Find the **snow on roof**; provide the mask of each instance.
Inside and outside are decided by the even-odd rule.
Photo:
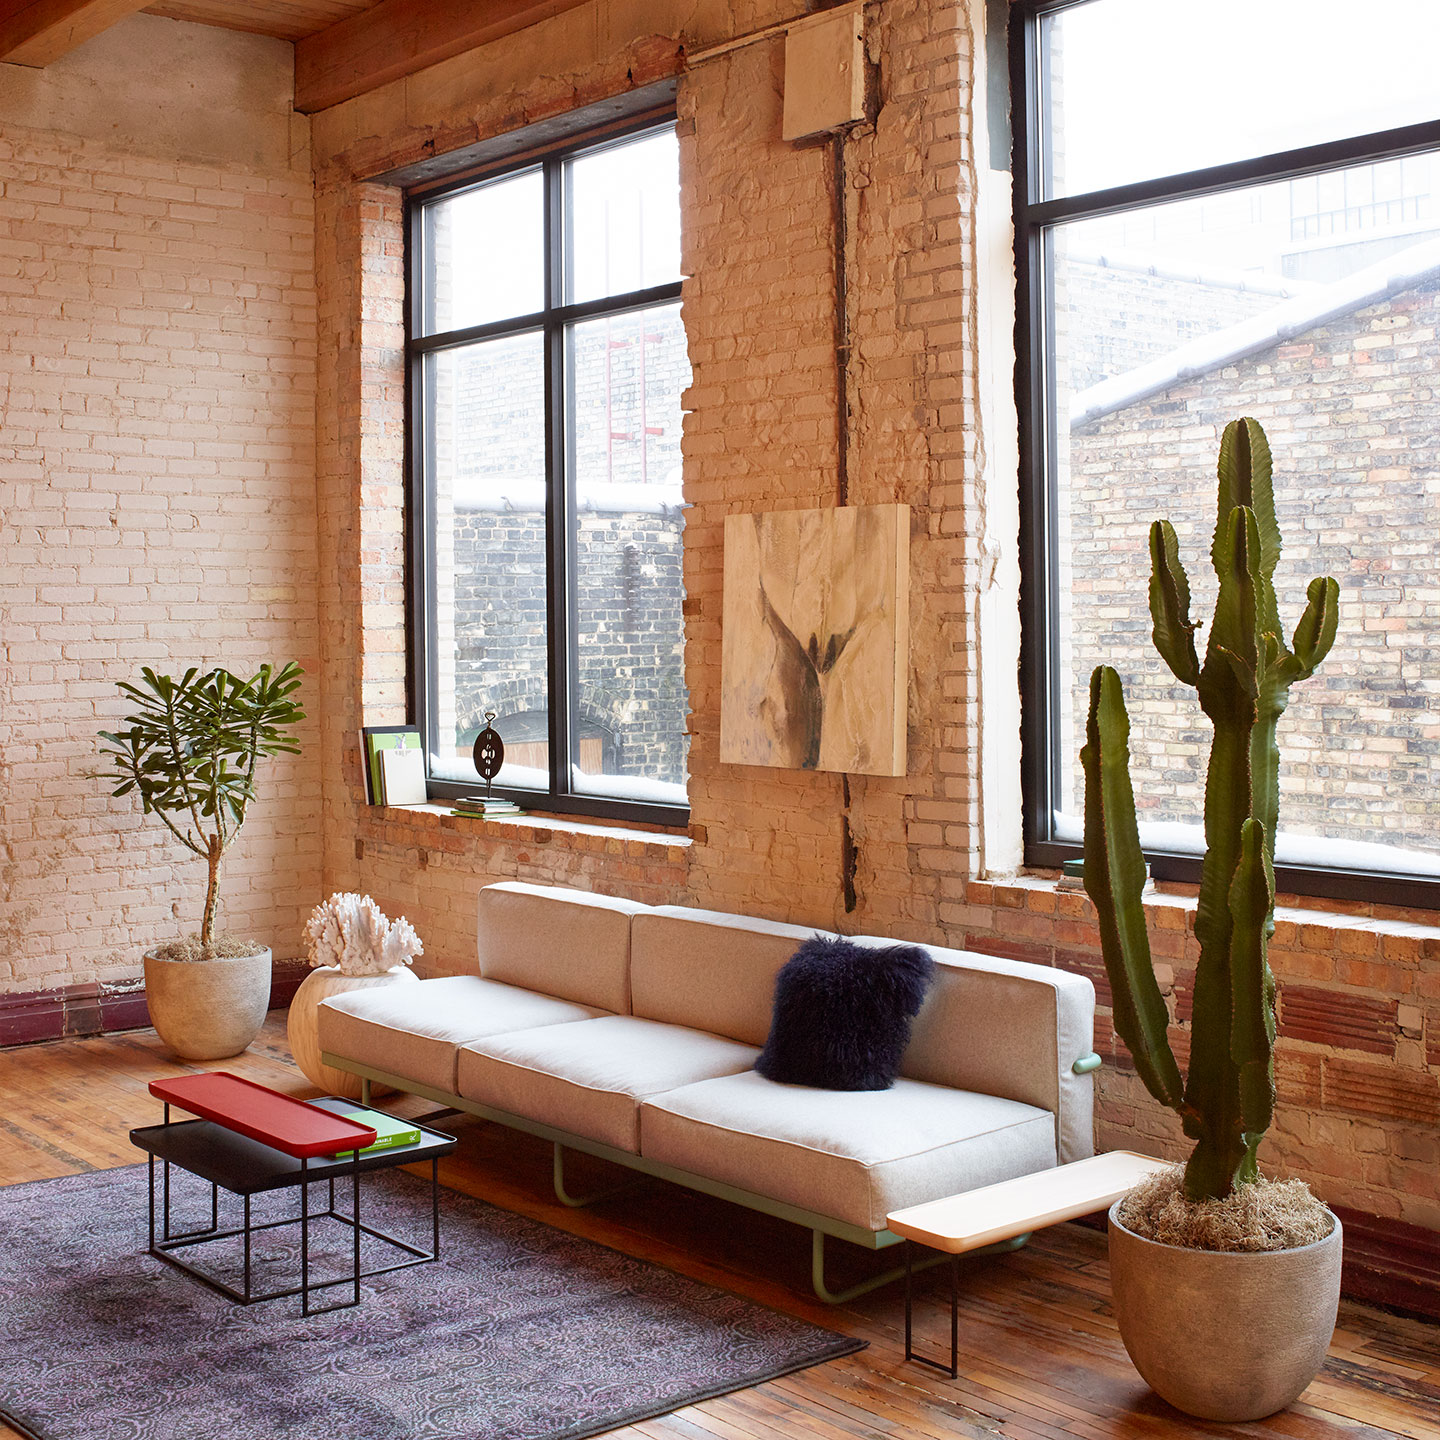
[[[1414,286],[1440,271],[1440,240],[1430,240],[1388,257],[1340,281],[1311,289],[1266,311],[1181,346],[1161,358],[1095,384],[1072,397],[1070,424],[1072,430],[1189,380],[1266,349]]]

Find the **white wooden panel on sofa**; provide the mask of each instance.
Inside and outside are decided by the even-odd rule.
[[[1172,1167],[1173,1163],[1127,1151],[1114,1151],[890,1213],[887,1218],[888,1229],[911,1240],[951,1254],[960,1254],[1104,1209],[1149,1175]]]

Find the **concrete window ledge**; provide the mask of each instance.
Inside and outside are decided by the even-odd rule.
[[[482,817],[456,814],[447,806],[435,804],[371,807],[386,826],[395,821],[437,827],[443,832],[519,840],[529,840],[541,843],[558,835],[584,837],[593,842],[606,842],[624,847],[625,854],[639,850],[658,851],[690,847],[691,839],[687,832],[643,829],[617,822],[592,821],[579,818],[529,813],[518,816]]]

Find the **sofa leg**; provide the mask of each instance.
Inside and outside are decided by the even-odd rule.
[[[370,1078],[361,1076],[361,1090],[360,1101],[363,1106],[370,1107],[371,1103],[371,1098],[372,1083]]]
[[[618,1184],[581,1197],[576,1197],[569,1194],[565,1186],[564,1167],[565,1146],[555,1141],[553,1157],[553,1182],[556,1198],[563,1204],[572,1208],[584,1208],[605,1199],[636,1187],[639,1182],[631,1181]]]
[[[814,1228],[812,1232],[812,1286],[817,1297],[825,1303],[833,1305],[843,1304],[881,1287],[905,1278],[906,1270],[904,1266],[896,1267],[839,1292],[831,1291],[825,1281],[825,1232]],[[969,1253],[976,1256],[1008,1253],[1022,1247],[1030,1239],[1030,1233],[978,1249]],[[930,1257],[913,1265],[913,1273],[918,1273],[945,1263],[953,1258],[949,1253],[937,1253]]]

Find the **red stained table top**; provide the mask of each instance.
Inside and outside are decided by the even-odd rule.
[[[172,1105],[297,1158],[328,1156],[364,1148],[376,1142],[375,1130],[233,1074],[212,1072],[150,1082],[151,1094]]]

